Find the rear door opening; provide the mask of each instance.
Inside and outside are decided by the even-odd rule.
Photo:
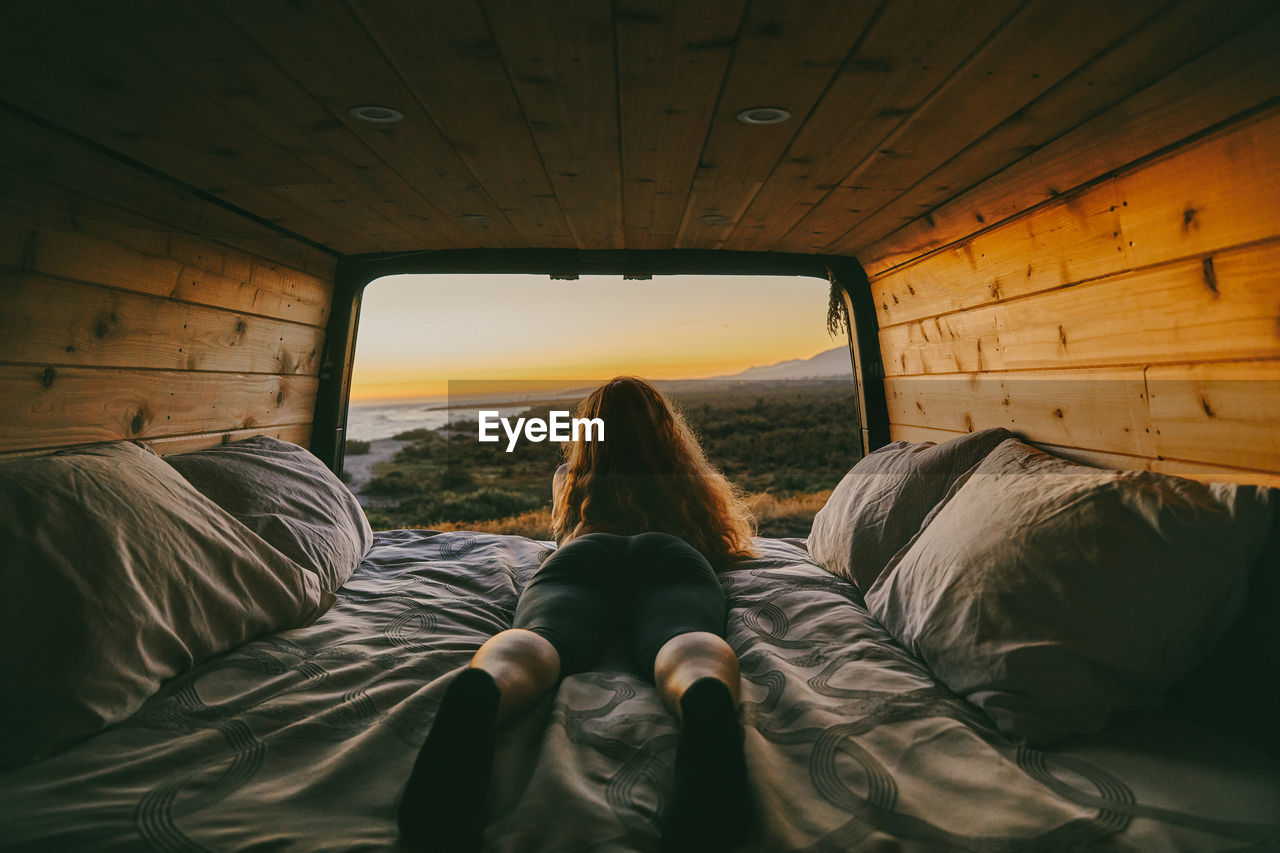
[[[592,275],[566,281],[543,275],[504,274],[389,275],[367,285],[362,301],[347,422],[344,477],[360,497],[375,528],[476,529],[550,539],[551,477],[563,453],[554,430],[544,438],[537,422],[569,425],[576,405],[590,389],[617,375],[634,375],[651,381],[678,404],[713,463],[750,496],[764,536],[803,536],[830,490],[862,453],[856,419],[852,363],[847,339],[830,335],[826,327],[828,283],[810,276],[660,276],[639,282],[616,275]]]

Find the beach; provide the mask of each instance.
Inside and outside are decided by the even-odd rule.
[[[367,496],[362,494],[362,488],[372,479],[372,469],[378,463],[390,461],[400,449],[411,442],[390,438],[372,439],[368,453],[360,454],[347,454],[344,459],[343,472],[349,477],[348,486],[363,505],[376,505],[376,501],[371,503]]]

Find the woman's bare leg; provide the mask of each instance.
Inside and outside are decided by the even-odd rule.
[[[660,648],[654,663],[654,680],[664,704],[677,716],[683,717],[680,701],[687,689],[699,679],[713,678],[725,684],[736,707],[740,699],[740,671],[737,656],[723,638],[708,632],[691,632],[674,636]]]
[[[555,685],[560,673],[560,658],[554,646],[542,636],[532,631],[521,629],[508,629],[493,636],[480,647],[469,664],[470,668],[483,670],[492,677],[500,692],[497,723],[502,723],[533,706]]]

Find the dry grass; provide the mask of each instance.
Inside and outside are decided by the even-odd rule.
[[[814,515],[825,503],[831,494],[831,490],[779,498],[767,492],[748,496],[748,504],[759,523],[760,535],[774,537],[807,536]],[[548,540],[552,538],[550,509],[538,509],[503,519],[468,522],[440,522],[428,526],[432,529],[446,531],[467,530],[489,533],[523,536],[539,540]]]
[[[773,538],[808,537],[814,516],[832,494],[831,489],[817,492],[779,498],[767,492],[750,496],[747,501],[758,521],[758,535]]]
[[[806,515],[810,518],[824,505],[832,493],[831,489],[813,493],[780,498],[768,493],[763,493],[749,496],[747,503],[759,521]]]
[[[522,536],[538,540],[552,540],[551,521],[551,512],[548,508],[525,512],[515,516],[494,520],[467,522],[442,522],[430,525],[431,529],[446,531],[465,530],[489,533]]]

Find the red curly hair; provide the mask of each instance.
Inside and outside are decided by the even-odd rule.
[[[563,445],[568,471],[556,491],[551,520],[556,540],[562,542],[587,532],[632,534],[655,530],[678,535],[706,557],[720,571],[734,559],[754,556],[751,539],[755,532],[755,522],[740,493],[706,457],[698,441],[675,406],[649,382],[625,375],[600,386],[581,402],[575,414],[579,418],[601,418],[606,428],[604,441],[572,441]]]

